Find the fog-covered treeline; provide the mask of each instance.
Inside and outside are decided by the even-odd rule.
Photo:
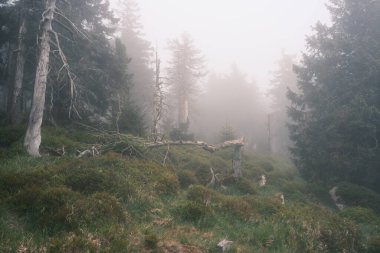
[[[245,74],[240,71],[235,64],[231,66],[230,73],[224,74],[210,74],[206,86],[206,90],[199,98],[198,114],[196,118],[197,122],[196,131],[206,139],[212,142],[220,142],[221,138],[220,134],[226,126],[230,127],[237,137],[245,137],[248,146],[258,148],[263,151],[267,150],[266,117],[266,113],[263,109],[263,98],[258,89],[255,83],[249,83]]]
[[[271,132],[269,137],[270,149],[273,154],[277,154],[286,157],[290,157],[289,148],[293,145],[289,138],[288,123],[289,123],[287,111],[291,103],[286,93],[291,90],[297,93],[298,92],[296,75],[293,70],[293,66],[296,62],[295,55],[290,55],[283,52],[280,59],[276,62],[276,68],[272,73],[272,78],[270,82],[270,87],[267,94],[271,100],[271,109],[268,115],[268,122]]]
[[[379,125],[379,29],[379,1],[331,0],[329,5],[332,21],[330,25],[317,24],[312,35],[306,39],[307,47],[299,63],[295,55],[282,53],[279,57],[266,89],[262,89],[262,84],[254,82],[254,76],[247,76],[235,63],[227,73],[210,72],[207,60],[207,52],[203,52],[192,35],[187,33],[179,34],[168,41],[165,51],[161,52],[145,37],[137,0],[113,1],[114,9],[110,8],[110,2],[102,0],[79,1],[47,0],[43,1],[20,0],[16,1],[0,1],[0,104],[2,125],[23,125],[28,131],[25,146],[35,145],[33,154],[38,155],[41,125],[72,127],[77,123],[117,133],[126,132],[154,139],[201,140],[216,143],[232,138],[245,137],[246,146],[261,152],[289,156],[289,146],[294,160],[304,176],[310,179],[335,180],[345,180],[368,185],[378,189],[375,185],[380,176],[379,167],[378,129]]]

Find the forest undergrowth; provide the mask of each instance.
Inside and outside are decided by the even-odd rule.
[[[380,195],[368,189],[341,182],[338,193],[345,201],[346,208],[339,212],[330,198],[329,189],[334,185],[327,185],[317,182],[305,182],[290,163],[280,158],[260,155],[248,149],[243,150],[243,178],[237,182],[232,175],[231,165],[232,151],[228,149],[210,153],[199,147],[183,146],[164,146],[157,148],[147,148],[147,140],[129,135],[117,135],[80,129],[75,130],[48,128],[43,129],[41,150],[42,158],[32,158],[22,151],[23,127],[0,128],[0,252],[196,252],[222,252],[218,244],[223,238],[233,242],[227,252],[380,252]],[[78,158],[78,153],[95,147],[99,154]],[[213,186],[209,185],[211,177],[211,167],[219,178]],[[267,177],[267,185],[259,187],[261,174]],[[64,146],[65,156],[55,156],[61,152]],[[285,204],[281,204],[280,194],[285,197]]]

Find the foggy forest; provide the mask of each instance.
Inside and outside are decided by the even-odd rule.
[[[131,252],[155,253],[258,252],[304,253],[309,252],[374,253],[380,251],[380,134],[377,130],[380,122],[380,0],[191,0],[0,0],[0,252],[34,253]]]

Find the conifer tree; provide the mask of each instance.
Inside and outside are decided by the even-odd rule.
[[[289,156],[288,148],[291,146],[291,142],[289,138],[289,133],[287,125],[288,120],[287,115],[287,109],[290,105],[290,102],[287,96],[287,91],[290,90],[296,91],[296,76],[293,70],[293,65],[295,62],[295,56],[283,53],[277,64],[277,69],[272,74],[272,78],[270,82],[270,88],[267,93],[272,100],[272,112],[270,113],[271,141],[271,152],[287,157]]]
[[[197,83],[199,79],[205,75],[204,59],[203,58],[200,51],[196,49],[189,35],[185,33],[183,33],[180,38],[170,41],[169,46],[171,53],[171,58],[168,69],[167,68],[169,82],[171,93],[173,97],[177,114],[177,127],[186,131],[189,126],[189,110],[190,102],[197,90]]]
[[[153,57],[153,49],[149,41],[144,38],[143,27],[140,21],[138,1],[132,0],[124,0],[118,2],[118,14],[120,17],[120,24],[121,40],[125,45],[130,62],[128,65],[128,73],[131,74],[131,81],[133,84],[130,90],[132,101],[136,106],[136,110],[140,110],[144,117],[145,123],[151,125],[151,117],[153,110],[154,99],[153,97],[154,91],[153,87],[154,83]]]
[[[294,122],[290,126],[291,136],[295,146],[292,150],[297,165],[308,179],[320,179],[330,181],[344,180],[365,185],[380,190],[378,182],[380,178],[380,148],[378,144],[380,124],[380,88],[379,84],[380,76],[380,31],[377,27],[380,23],[380,2],[368,0],[331,0],[328,8],[331,14],[332,22],[330,26],[317,24],[314,29],[314,34],[307,39],[308,50],[304,55],[301,64],[295,68],[299,80],[298,85],[301,95],[290,91],[289,96],[293,104],[288,113]]]

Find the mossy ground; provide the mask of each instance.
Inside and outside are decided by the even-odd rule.
[[[350,192],[346,183],[341,187],[347,199],[352,200],[352,206],[341,212],[335,209],[328,197],[328,188],[316,183],[308,185],[300,178],[296,169],[287,162],[277,158],[260,156],[249,150],[244,150],[243,162],[244,178],[237,183],[232,177],[230,149],[211,154],[197,147],[178,146],[149,149],[143,146],[144,140],[129,136],[114,136],[103,133],[90,133],[83,131],[69,131],[62,129],[44,129],[41,149],[45,155],[40,158],[31,158],[24,154],[21,149],[22,137],[16,130],[2,129],[0,135],[4,137],[11,136],[10,140],[1,140],[0,184],[0,252],[222,252],[216,245],[221,239],[233,240],[230,252],[380,252],[380,218],[376,204],[380,197],[375,193],[360,189],[364,196],[357,198],[358,191]],[[101,155],[79,159],[75,157],[76,150],[83,150],[95,144],[101,145]],[[205,187],[210,179],[210,166],[222,180],[213,187]],[[67,150],[65,157],[53,157],[48,151],[63,147]],[[259,176],[264,173],[268,179],[266,187],[258,187]],[[280,192],[285,195],[285,206],[275,195]],[[5,131],[14,131],[10,135]],[[364,202],[366,206],[357,206]]]

